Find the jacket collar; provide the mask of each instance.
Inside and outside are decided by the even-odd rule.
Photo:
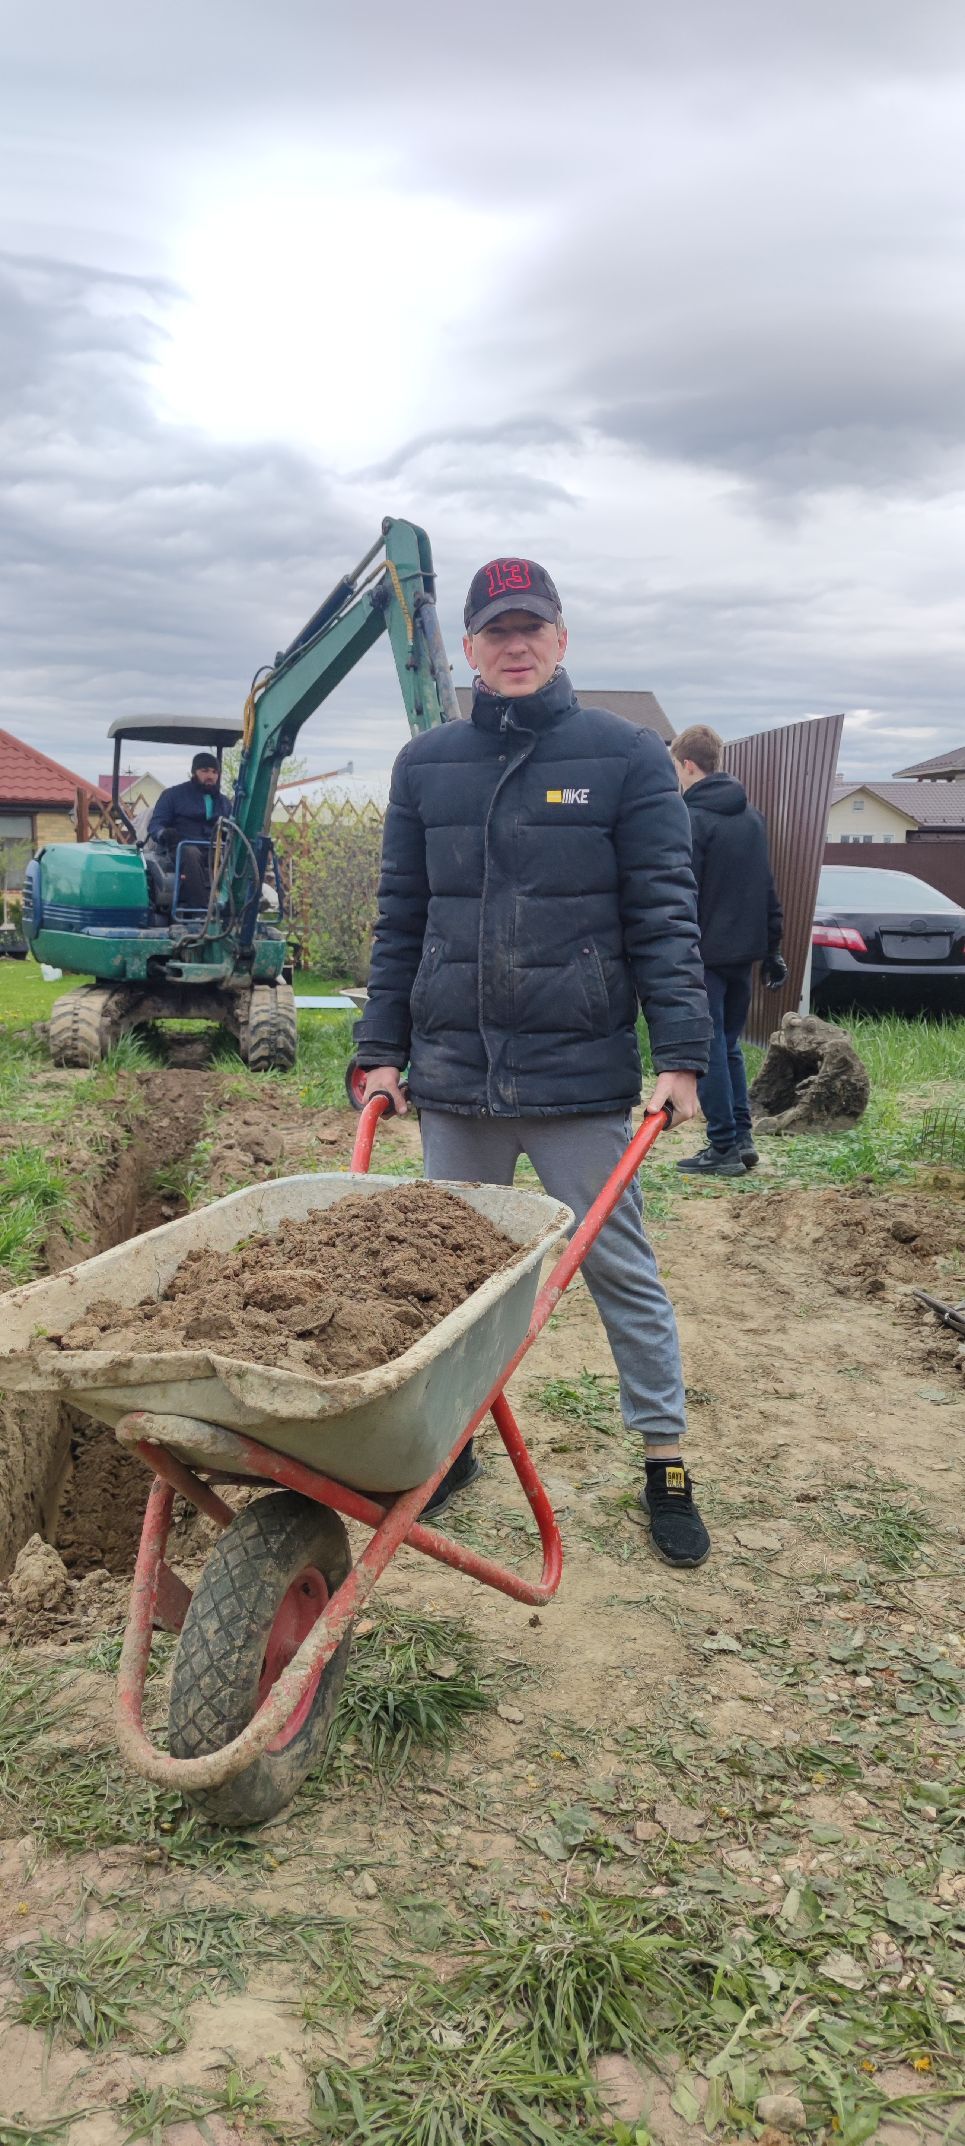
[[[565,670],[560,669],[542,690],[514,701],[492,692],[477,679],[474,686],[471,720],[481,730],[492,733],[511,727],[517,730],[540,733],[552,727],[578,706],[574,690]]]

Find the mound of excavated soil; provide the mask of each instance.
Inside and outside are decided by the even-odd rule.
[[[188,1254],[160,1301],[145,1301],[126,1314],[108,1302],[93,1305],[80,1322],[57,1338],[65,1350],[116,1349],[130,1353],[202,1346],[226,1356],[327,1376],[343,1376],[381,1366],[406,1350],[518,1253],[519,1247],[463,1201],[433,1185],[419,1182],[389,1193],[350,1196],[304,1220],[283,1222],[277,1233],[249,1239],[227,1254],[201,1249]]]
[[[959,1255],[965,1247],[965,1216],[911,1192],[906,1195],[858,1187],[807,1190],[788,1188],[736,1202],[730,1228],[748,1246],[786,1248],[798,1257],[809,1256],[820,1273],[854,1293],[880,1296],[890,1283],[917,1283],[926,1288],[937,1261]]]

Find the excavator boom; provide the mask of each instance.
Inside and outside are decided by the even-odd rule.
[[[271,812],[282,763],[290,756],[301,727],[385,632],[389,636],[410,729],[415,733],[460,716],[435,608],[435,576],[427,533],[408,521],[386,518],[378,540],[349,575],[345,575],[294,640],[253,687],[246,706],[243,750],[231,816],[240,836],[231,857],[229,908],[242,917],[241,944],[250,943],[257,911],[252,869],[257,862],[259,890],[268,853]]]

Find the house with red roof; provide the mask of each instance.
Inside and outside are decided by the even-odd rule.
[[[74,841],[77,833],[71,815],[76,813],[77,792],[83,792],[89,803],[106,804],[110,795],[5,729],[0,729],[0,843],[29,843],[35,848],[45,843]]]

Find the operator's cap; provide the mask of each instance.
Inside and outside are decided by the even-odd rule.
[[[207,750],[201,750],[194,755],[191,764],[192,773],[199,769],[218,769],[218,761],[216,755]]]
[[[493,559],[477,571],[471,583],[465,606],[464,619],[467,632],[473,634],[499,615],[511,610],[524,610],[555,624],[562,616],[562,606],[555,584],[544,568],[534,560],[517,557]]]

